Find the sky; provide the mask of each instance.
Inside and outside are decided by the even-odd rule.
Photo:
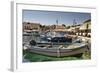
[[[50,25],[57,24],[57,20],[58,22],[58,24],[61,24],[72,25],[74,21],[75,22],[78,24],[82,24],[85,20],[91,19],[91,13],[86,13],[72,12],[65,12],[51,11],[46,11],[32,10],[23,10],[22,16],[23,22],[28,22],[39,23],[43,25]]]

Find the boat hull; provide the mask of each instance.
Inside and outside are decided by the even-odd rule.
[[[28,49],[29,52],[35,53],[48,56],[59,57],[70,56],[84,53],[84,52],[88,51],[87,47],[86,46],[82,46],[82,47],[71,49],[51,49],[45,48],[47,49],[35,48],[34,49],[32,48]]]

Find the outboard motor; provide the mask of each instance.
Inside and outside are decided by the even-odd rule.
[[[32,46],[35,46],[37,44],[35,40],[32,40],[28,43]]]

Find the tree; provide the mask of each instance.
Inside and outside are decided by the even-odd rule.
[[[69,26],[65,27],[68,29],[71,27]]]
[[[63,23],[62,26],[66,27],[65,23],[64,25]]]

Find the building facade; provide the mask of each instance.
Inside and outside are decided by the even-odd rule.
[[[25,31],[30,30],[34,30],[39,31],[40,29],[40,25],[42,24],[38,23],[35,23],[23,22],[23,30]]]

